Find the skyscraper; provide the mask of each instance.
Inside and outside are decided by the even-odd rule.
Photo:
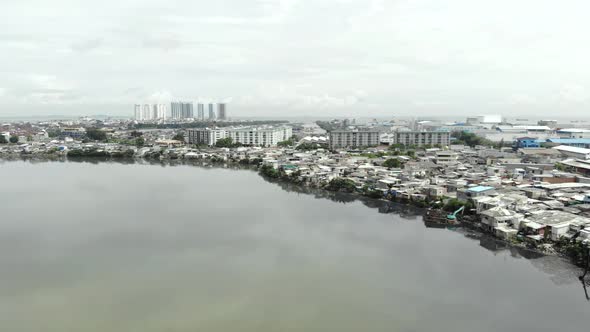
[[[226,104],[224,103],[219,103],[218,106],[218,112],[217,116],[219,120],[226,120]]]
[[[210,120],[214,120],[215,118],[214,104],[210,103],[208,106],[209,115],[208,119]]]
[[[200,103],[198,103],[198,118],[200,121],[204,121],[205,118],[204,113],[204,104]]]
[[[193,104],[191,103],[179,102],[172,102],[171,105],[171,115],[172,119],[185,119],[192,118],[194,117],[193,110]]]
[[[152,113],[151,108],[149,104],[145,104],[143,105],[142,114],[142,120],[151,120],[152,118]]]
[[[187,119],[192,118],[194,117],[193,108],[193,104],[191,103],[183,103],[182,106],[182,118]]]
[[[134,107],[134,119],[137,121],[141,121],[142,119],[142,109],[140,104],[135,104]]]
[[[167,115],[166,109],[166,105],[164,104],[154,104],[154,113],[155,119],[166,119]]]

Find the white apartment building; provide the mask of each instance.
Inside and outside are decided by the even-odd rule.
[[[165,119],[167,118],[167,109],[166,105],[162,104],[152,104],[154,105],[146,104],[142,105],[138,104],[134,104],[134,119],[137,121],[145,121]]]
[[[345,148],[350,148],[363,147],[376,146],[380,144],[380,132],[377,130],[334,130],[329,132],[330,144],[330,149]]]
[[[227,138],[231,138],[233,142],[251,146],[276,146],[279,142],[287,140],[292,137],[292,128],[287,126],[279,127],[252,127],[230,128],[215,129],[207,128],[191,129],[187,130],[187,138],[189,144],[200,144],[212,146],[216,144],[218,139]]]
[[[427,145],[434,146],[436,145],[445,146],[450,145],[450,133],[445,131],[400,131],[396,132],[384,133],[380,135],[380,142],[388,145],[397,144],[421,146]]]

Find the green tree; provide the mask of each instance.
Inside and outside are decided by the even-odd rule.
[[[400,168],[401,164],[401,162],[396,158],[389,158],[391,159],[387,159],[383,164],[384,167],[391,168]]]
[[[142,132],[135,130],[131,132],[130,135],[131,137],[136,138],[142,136],[143,134]]]
[[[218,139],[215,145],[216,147],[221,148],[231,148],[235,146],[233,143],[233,139],[231,137],[227,137],[227,138]]]
[[[0,135],[0,144],[7,144],[8,142],[5,137],[4,135]]]
[[[185,138],[183,133],[178,133],[171,139],[183,142],[185,141]]]
[[[277,146],[282,147],[287,147],[292,146],[296,143],[292,140],[294,139],[291,139],[283,141],[277,143]]]
[[[143,147],[145,144],[145,139],[143,137],[139,137],[135,139],[135,145],[138,147]]]
[[[89,139],[97,141],[102,141],[106,140],[107,136],[105,131],[94,128],[87,130],[86,135]]]
[[[352,193],[356,191],[357,190],[355,182],[349,179],[340,178],[336,178],[331,180],[328,184],[325,189],[330,191],[334,191]]]
[[[19,139],[18,136],[14,135],[12,135],[9,139],[10,143],[18,143]]]

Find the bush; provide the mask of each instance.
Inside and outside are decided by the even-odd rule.
[[[279,178],[280,176],[280,172],[272,166],[270,165],[262,165],[260,169],[260,173],[264,176],[272,178]]]
[[[339,178],[335,178],[330,181],[327,185],[325,189],[331,191],[344,192],[351,193],[356,192],[357,188],[355,182],[349,179]]]
[[[99,141],[103,141],[107,139],[106,132],[102,131],[104,130],[94,129],[89,129],[88,131],[87,129],[86,135],[89,139]]]
[[[387,159],[383,164],[384,167],[391,168],[400,168],[401,166],[401,162],[396,158],[389,158],[391,159]]]

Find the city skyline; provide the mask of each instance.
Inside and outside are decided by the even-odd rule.
[[[433,0],[404,1],[326,0],[311,1],[269,0],[247,4],[238,0],[213,3],[202,1],[177,1],[173,4],[157,0],[139,3],[130,1],[104,1],[99,4],[80,4],[59,0],[52,2],[32,1],[3,3],[1,43],[4,51],[0,56],[0,116],[67,114],[98,114],[125,115],[129,113],[129,105],[141,100],[151,104],[167,103],[172,100],[196,100],[229,102],[240,116],[282,116],[291,114],[326,116],[382,116],[405,113],[428,116],[442,114],[462,115],[495,113],[550,116],[556,113],[574,117],[585,115],[590,107],[590,69],[585,64],[589,53],[585,31],[590,30],[590,23],[583,17],[590,7],[586,1],[576,0],[560,3],[548,1],[476,1],[460,0],[442,4]],[[22,12],[27,12],[28,20],[21,20]]]

